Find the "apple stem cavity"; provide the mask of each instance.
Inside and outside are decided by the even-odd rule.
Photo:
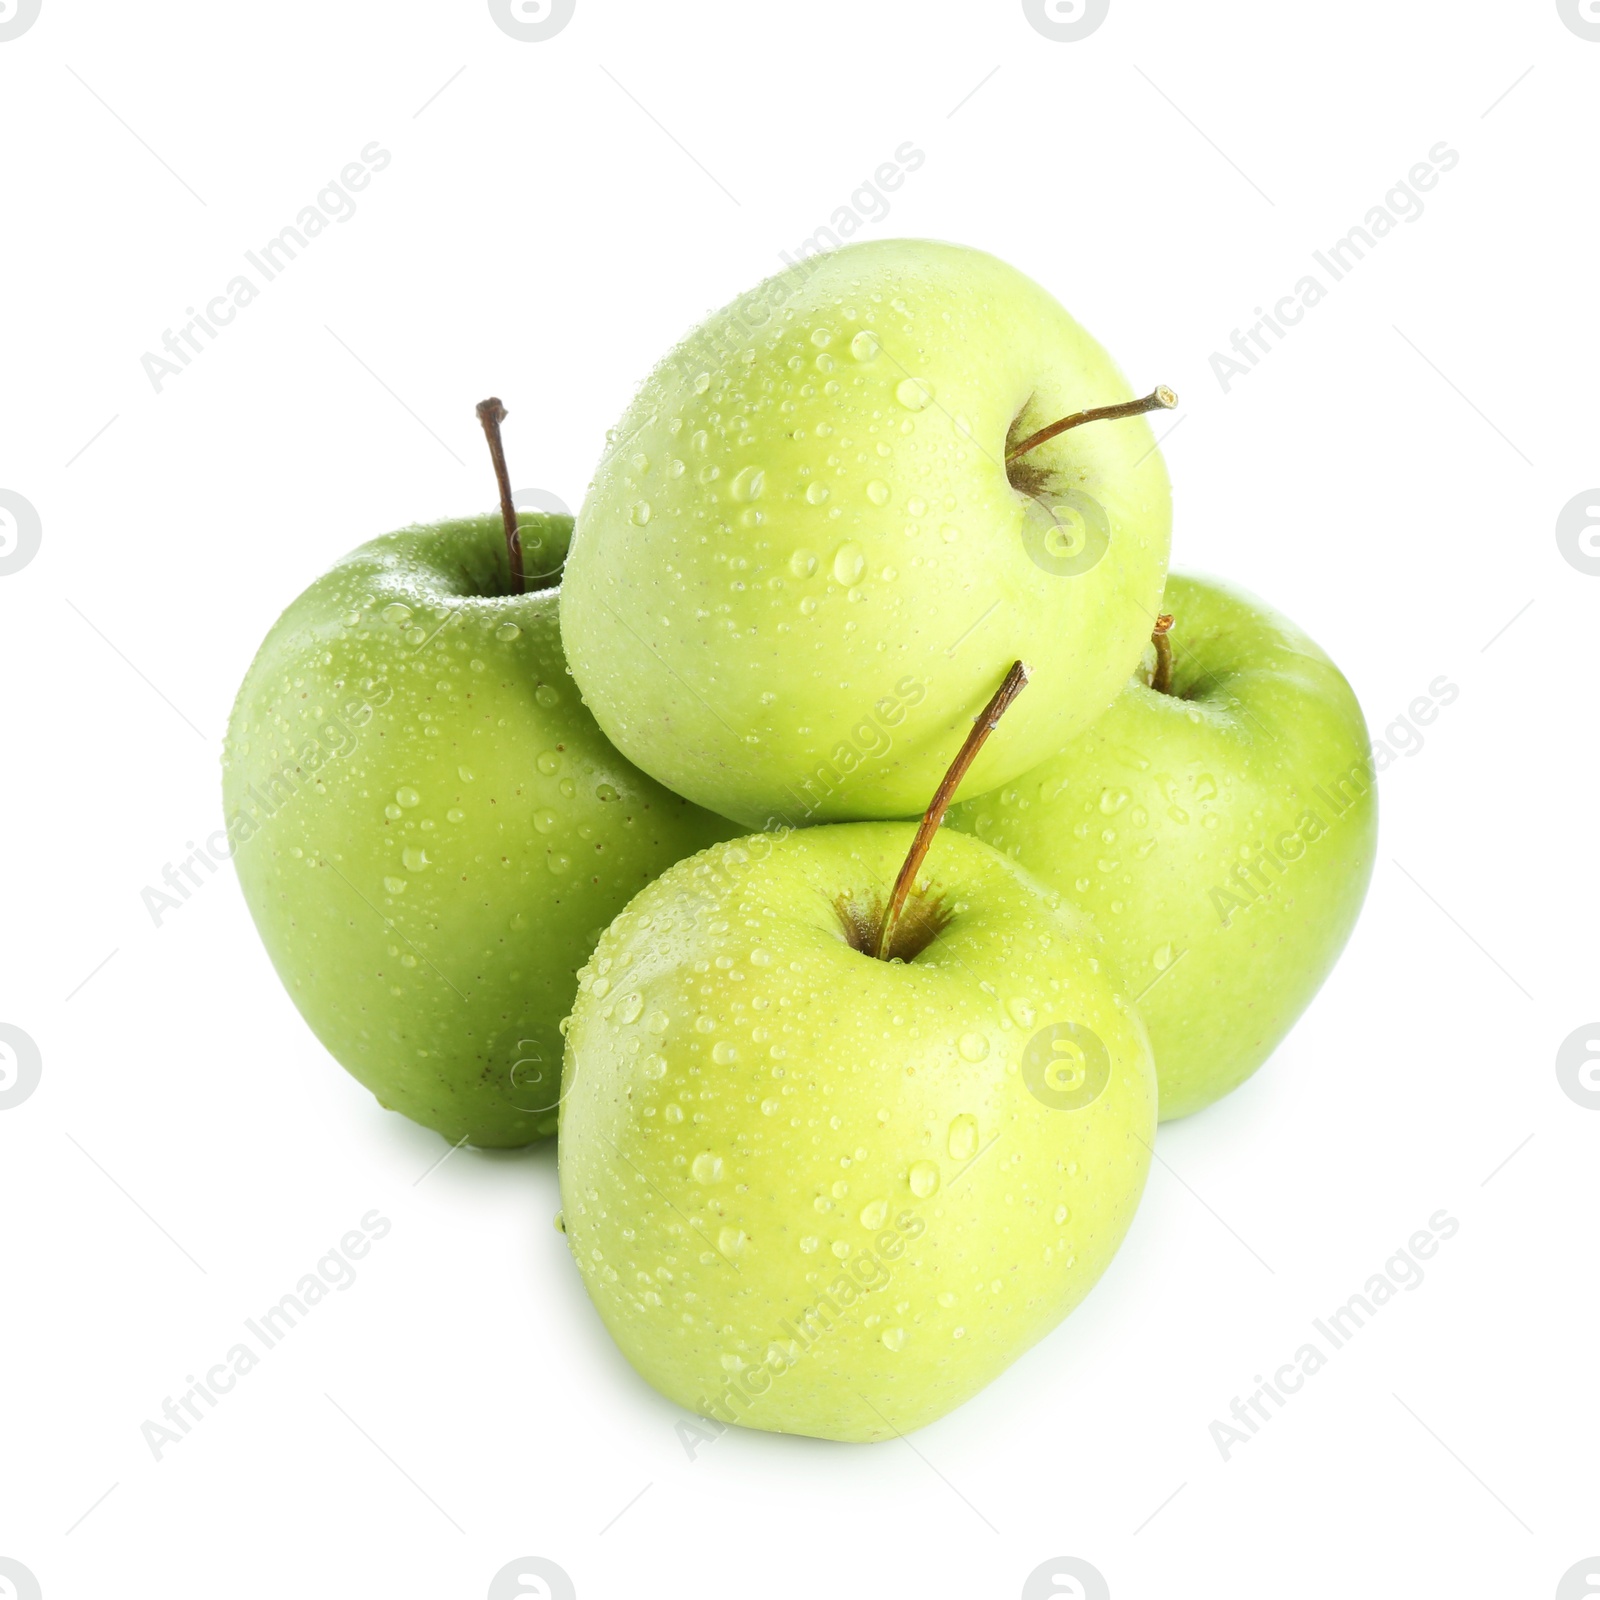
[[[1167,695],[1172,693],[1173,654],[1169,634],[1174,622],[1174,615],[1164,612],[1157,618],[1152,634],[1156,655],[1155,664],[1150,681],[1150,688],[1156,692]]]
[[[499,426],[508,414],[499,397],[490,397],[477,404],[476,413],[486,435],[497,481],[509,563],[511,592],[517,594],[525,593],[525,583],[520,533]]]
[[[902,913],[928,851],[959,786],[1001,717],[1029,682],[1029,670],[1020,659],[1014,663],[971,730],[941,782],[920,823],[894,885],[872,954],[879,960],[887,960]]]
[[[1164,385],[1158,385],[1148,396],[1127,402],[1089,409],[1063,417],[1032,434],[1006,453],[1006,462],[1013,461],[1070,429],[1092,422],[1128,418],[1160,409],[1171,409],[1179,403],[1175,391]]]

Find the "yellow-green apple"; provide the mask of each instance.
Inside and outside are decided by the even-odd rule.
[[[1155,1084],[1146,1036],[1087,919],[981,842],[946,831],[927,848],[926,822],[836,824],[722,843],[662,874],[608,929],[583,973],[569,1027],[559,1157],[565,1235],[602,1319],[631,1363],[662,1393],[697,1413],[756,1428],[862,1442],[910,1432],[971,1397],[1060,1321],[1103,1273],[1127,1229],[1146,1177],[1155,1124]]]
[[[916,816],[934,789],[951,746],[984,702],[974,690],[1021,654],[1051,691],[1019,707],[977,762],[968,792],[994,788],[1049,756],[1110,704],[1141,656],[1162,589],[1170,535],[1169,481],[1142,411],[1176,402],[1165,388],[1138,402],[1106,352],[1041,286],[992,256],[952,244],[902,240],[858,244],[793,266],[716,313],[659,364],[615,429],[581,511],[564,587],[562,633],[575,679],[602,729],[631,761],[697,803],[750,824]]]

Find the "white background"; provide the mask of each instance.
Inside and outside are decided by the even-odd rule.
[[[1595,1016],[1596,578],[1561,558],[1553,531],[1562,506],[1597,482],[1594,127],[1600,48],[1565,25],[1554,2],[1316,6],[1125,0],[1081,43],[1045,39],[1016,4],[587,0],[551,41],[515,42],[479,4],[44,4],[36,24],[0,49],[0,484],[38,508],[39,555],[0,581],[5,770],[0,1018],[38,1042],[41,1086],[0,1118],[0,1553],[28,1567],[45,1596],[479,1596],[515,1556],[558,1561],[582,1596],[1014,1596],[1047,1557],[1091,1561],[1115,1596],[1555,1595],[1563,1572],[1600,1552],[1595,1238],[1600,1119],[1557,1084],[1557,1046]],[[986,247],[1043,281],[1113,350],[1135,386],[1174,385],[1175,563],[1241,580],[1297,619],[1341,661],[1378,735],[1443,673],[1461,694],[1382,780],[1381,856],[1363,921],[1324,993],[1264,1071],[1211,1112],[1163,1129],[1147,1195],[1123,1252],[1083,1309],[978,1398],[908,1442],[849,1447],[735,1431],[688,1455],[674,1409],[633,1375],[594,1316],[557,1232],[554,1153],[457,1154],[377,1105],[319,1049],[275,981],[229,871],[154,927],[140,892],[220,822],[218,743],[237,681],[278,610],[342,551],[392,526],[493,504],[474,401],[503,395],[514,478],[578,503],[609,426],[652,361],[703,315],[771,271],[907,139],[927,158],[861,236],[934,235]],[[332,1296],[158,1464],[139,1429],[372,1207],[393,1221],[350,1290]],[[1224,1462],[1207,1429],[1443,1207],[1460,1233],[1258,1436]],[[139,362],[373,139],[394,155],[360,200],[158,395]],[[1443,139],[1461,162],[1269,357],[1225,394],[1208,362]]]

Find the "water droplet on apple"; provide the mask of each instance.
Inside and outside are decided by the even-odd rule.
[[[384,620],[396,624],[400,624],[409,620],[412,614],[411,608],[403,603],[393,602],[386,606],[381,613]]]
[[[721,1180],[723,1173],[723,1161],[720,1155],[710,1152],[702,1152],[695,1157],[691,1167],[691,1173],[696,1182],[703,1184],[711,1184]]]
[[[799,1247],[802,1252],[808,1254],[815,1253],[820,1246],[820,1239],[814,1235],[808,1235],[801,1238],[799,1242]]]
[[[412,787],[402,786],[395,792],[395,801],[400,806],[408,808],[414,807],[420,804],[421,797],[419,791]]]
[[[859,1220],[862,1226],[870,1231],[876,1231],[882,1227],[887,1217],[888,1209],[888,1201],[884,1199],[877,1199],[866,1204],[861,1211]]]
[[[1007,1001],[1007,1012],[1019,1026],[1026,1027],[1031,1026],[1036,1017],[1035,1007],[1026,997],[1014,997]]]
[[[703,394],[707,392],[710,386],[711,376],[709,372],[701,372],[694,381],[694,390],[696,394]]]
[[[890,497],[890,490],[888,485],[881,480],[871,480],[866,486],[866,493],[869,500],[873,505],[881,507],[887,503]]]
[[[1152,963],[1158,971],[1164,971],[1172,964],[1173,956],[1173,951],[1171,943],[1164,943],[1155,950],[1152,957]]]
[[[536,758],[536,765],[539,772],[547,776],[553,775],[561,768],[561,754],[557,750],[551,749],[543,752]]]
[[[622,1000],[619,1011],[620,1021],[624,1024],[631,1024],[636,1021],[642,1012],[643,1004],[642,996],[636,991],[630,993]]]
[[[971,1114],[961,1114],[954,1118],[949,1125],[947,1136],[947,1149],[951,1159],[964,1162],[970,1159],[976,1151],[978,1138],[978,1126],[976,1117]]]
[[[939,1187],[941,1178],[940,1170],[935,1162],[924,1160],[913,1164],[909,1170],[908,1179],[911,1190],[919,1199],[926,1199],[933,1195]]]
[[[407,870],[414,873],[426,871],[430,867],[431,862],[424,849],[412,847],[405,849],[402,853],[402,863]]]
[[[725,1256],[732,1257],[742,1254],[747,1243],[747,1238],[743,1231],[729,1227],[724,1227],[719,1230],[718,1239],[718,1248]]]
[[[804,548],[797,548],[791,555],[789,562],[790,571],[798,578],[809,578],[817,571],[818,557],[814,552]]]
[[[989,1042],[983,1034],[975,1032],[964,1033],[958,1042],[958,1050],[963,1059],[973,1063],[983,1060],[989,1052]]]
[[[865,570],[866,558],[862,545],[850,540],[839,547],[833,558],[832,570],[835,581],[848,588],[858,582]]]
[[[1125,789],[1117,788],[1103,791],[1100,798],[1099,807],[1102,813],[1108,815],[1113,815],[1120,811],[1128,802],[1129,794]]]
[[[633,504],[630,511],[631,520],[636,525],[642,526],[648,523],[653,512],[649,502],[641,500]]]
[[[914,412],[923,411],[933,400],[933,390],[931,385],[926,379],[907,377],[896,386],[895,393],[896,400],[905,408]]]
[[[1069,1219],[1071,1214],[1069,1208],[1064,1204],[1058,1204],[1053,1213],[1054,1220],[1057,1225],[1065,1224]]]
[[[559,852],[553,852],[546,857],[548,871],[555,875],[563,875],[569,871],[572,865],[570,856]]]
[[[475,775],[467,766],[458,766],[458,778],[464,782],[471,782],[475,780]]]
[[[871,331],[861,330],[854,335],[849,344],[850,354],[858,361],[867,362],[873,360],[879,352],[880,346],[878,339]]]
[[[829,489],[821,483],[813,481],[807,488],[804,496],[807,502],[812,505],[822,505],[829,497]]]
[[[641,1071],[646,1078],[652,1080],[658,1080],[664,1077],[667,1071],[667,1062],[663,1056],[653,1053],[645,1057],[641,1065]]]
[[[535,699],[537,704],[547,709],[552,707],[559,703],[559,694],[551,685],[541,684],[535,689]]]
[[[670,1019],[666,1013],[658,1009],[653,1011],[646,1020],[646,1027],[651,1033],[659,1036],[665,1033],[670,1025]]]
[[[520,636],[521,630],[520,626],[513,622],[508,621],[503,623],[496,629],[495,637],[502,642],[511,642]]]
[[[730,484],[730,493],[736,501],[746,502],[758,499],[764,490],[764,471],[760,467],[746,466],[736,473]]]
[[[553,1225],[556,1231],[565,1235],[566,1229],[564,1211],[559,1208],[553,1217]]]
[[[884,1346],[892,1352],[898,1352],[904,1347],[906,1337],[905,1330],[901,1327],[895,1327],[884,1330],[881,1336],[881,1340]]]
[[[712,1060],[719,1065],[730,1065],[738,1059],[738,1052],[735,1046],[725,1041],[719,1041],[712,1049]]]
[[[386,876],[383,880],[385,890],[392,895],[402,894],[407,888],[407,880],[392,876]]]

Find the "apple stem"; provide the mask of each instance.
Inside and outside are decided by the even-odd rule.
[[[1090,422],[1128,418],[1156,410],[1174,408],[1178,402],[1175,392],[1165,385],[1158,385],[1148,396],[1127,402],[1090,409],[1066,416],[1041,429],[1007,452],[1006,462],[1014,460],[1066,431]]]
[[[497,481],[510,569],[511,593],[522,594],[525,589],[520,533],[499,426],[508,414],[499,398],[491,397],[477,404],[476,413],[486,435]]]
[[[1159,693],[1171,695],[1172,678],[1173,656],[1169,635],[1175,619],[1171,613],[1163,613],[1157,618],[1152,635],[1156,653],[1155,665],[1150,682],[1151,689]]]
[[[873,953],[877,959],[886,960],[898,922],[917,876],[956,791],[1000,718],[1029,682],[1029,670],[1021,660],[1015,662],[974,725],[946,773],[922,819],[894,885]]]

